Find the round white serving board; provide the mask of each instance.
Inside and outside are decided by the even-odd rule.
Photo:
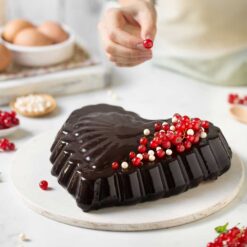
[[[50,174],[52,166],[49,161],[50,152],[49,149],[53,141],[56,131],[49,131],[32,139],[16,153],[12,168],[11,175],[13,183],[19,194],[28,206],[36,212],[53,220],[76,226],[95,229],[118,231],[137,231],[166,228],[184,224],[206,217],[221,209],[232,201],[236,196],[240,190],[244,180],[244,167],[238,156],[234,153],[231,169],[215,181],[204,183],[199,186],[179,195],[150,202],[143,203],[132,206],[115,207],[102,209],[85,213],[79,208],[78,208],[74,199],[67,191],[58,184],[56,178]],[[41,190],[38,185],[42,179],[48,180],[51,189],[47,191]]]

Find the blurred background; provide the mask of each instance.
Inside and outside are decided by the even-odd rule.
[[[2,24],[6,21],[11,19],[20,18],[31,20],[35,22],[40,23],[46,20],[54,20],[69,25],[80,38],[86,41],[88,48],[95,53],[98,53],[97,36],[97,24],[100,14],[102,7],[105,1],[103,0],[51,0],[44,0],[40,1],[28,0],[0,0],[0,24]]]

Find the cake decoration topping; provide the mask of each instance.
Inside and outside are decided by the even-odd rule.
[[[142,160],[143,159],[143,155],[139,153],[139,155],[138,153],[136,157],[140,158]]]
[[[118,162],[113,162],[112,164],[112,168],[113,170],[117,170],[119,167],[119,166]]]
[[[142,133],[146,136],[139,138],[139,144],[137,147],[137,155],[133,149],[129,154],[130,164],[126,160],[120,164],[123,169],[128,169],[131,163],[134,167],[139,167],[145,164],[145,161],[153,162],[157,159],[163,159],[167,156],[171,156],[177,153],[182,153],[191,148],[193,144],[199,143],[200,139],[204,139],[207,138],[207,132],[206,132],[209,127],[209,121],[203,121],[198,118],[190,118],[186,115],[182,116],[177,113],[172,116],[171,123],[165,122],[162,123],[158,122],[154,123],[153,130],[154,132],[151,133],[150,129],[144,129]],[[119,170],[119,163],[116,161],[112,163],[112,170]]]
[[[121,166],[123,169],[127,169],[129,165],[128,164],[127,162],[123,162],[122,161]]]
[[[144,133],[145,136],[148,136],[150,134],[150,130],[148,129],[144,129],[143,133]]]

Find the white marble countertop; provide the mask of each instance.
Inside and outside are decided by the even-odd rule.
[[[226,99],[229,92],[235,92],[247,94],[247,88],[231,88],[208,85],[158,68],[152,67],[149,63],[133,69],[117,69],[113,70],[112,87],[104,90],[77,95],[62,97],[58,98],[59,109],[50,117],[39,119],[33,119],[21,118],[21,130],[10,138],[16,143],[18,149],[25,142],[34,136],[53,127],[59,128],[73,109],[89,104],[104,103],[116,104],[137,112],[147,118],[165,118],[176,112],[207,119],[220,126],[233,150],[237,152],[243,160],[247,162],[247,126],[239,123],[232,119],[228,112],[229,106]],[[1,173],[0,192],[0,247],[6,247],[21,246],[40,247],[95,246],[99,245],[111,247],[136,246],[148,247],[152,246],[159,247],[193,247],[206,246],[207,238],[214,236],[213,227],[217,224],[223,224],[227,221],[235,220],[243,224],[247,225],[247,198],[246,187],[238,198],[228,207],[216,214],[198,222],[166,230],[132,233],[122,233],[98,231],[76,228],[52,221],[33,212],[24,205],[15,192],[9,177],[9,171],[14,153],[0,153],[0,169]],[[17,236],[21,233],[25,233],[31,241],[20,243]]]

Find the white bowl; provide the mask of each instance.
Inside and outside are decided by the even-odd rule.
[[[8,136],[14,133],[19,129],[19,124],[18,126],[10,127],[12,128],[2,129],[0,131],[0,137],[3,137]]]
[[[74,53],[75,38],[73,34],[68,27],[64,26],[63,27],[69,35],[69,38],[62,43],[45,46],[32,47],[16,45],[8,42],[1,38],[2,41],[7,48],[12,52],[13,60],[15,63],[26,66],[33,67],[39,67],[52,65],[60,63],[65,61],[72,57]]]

